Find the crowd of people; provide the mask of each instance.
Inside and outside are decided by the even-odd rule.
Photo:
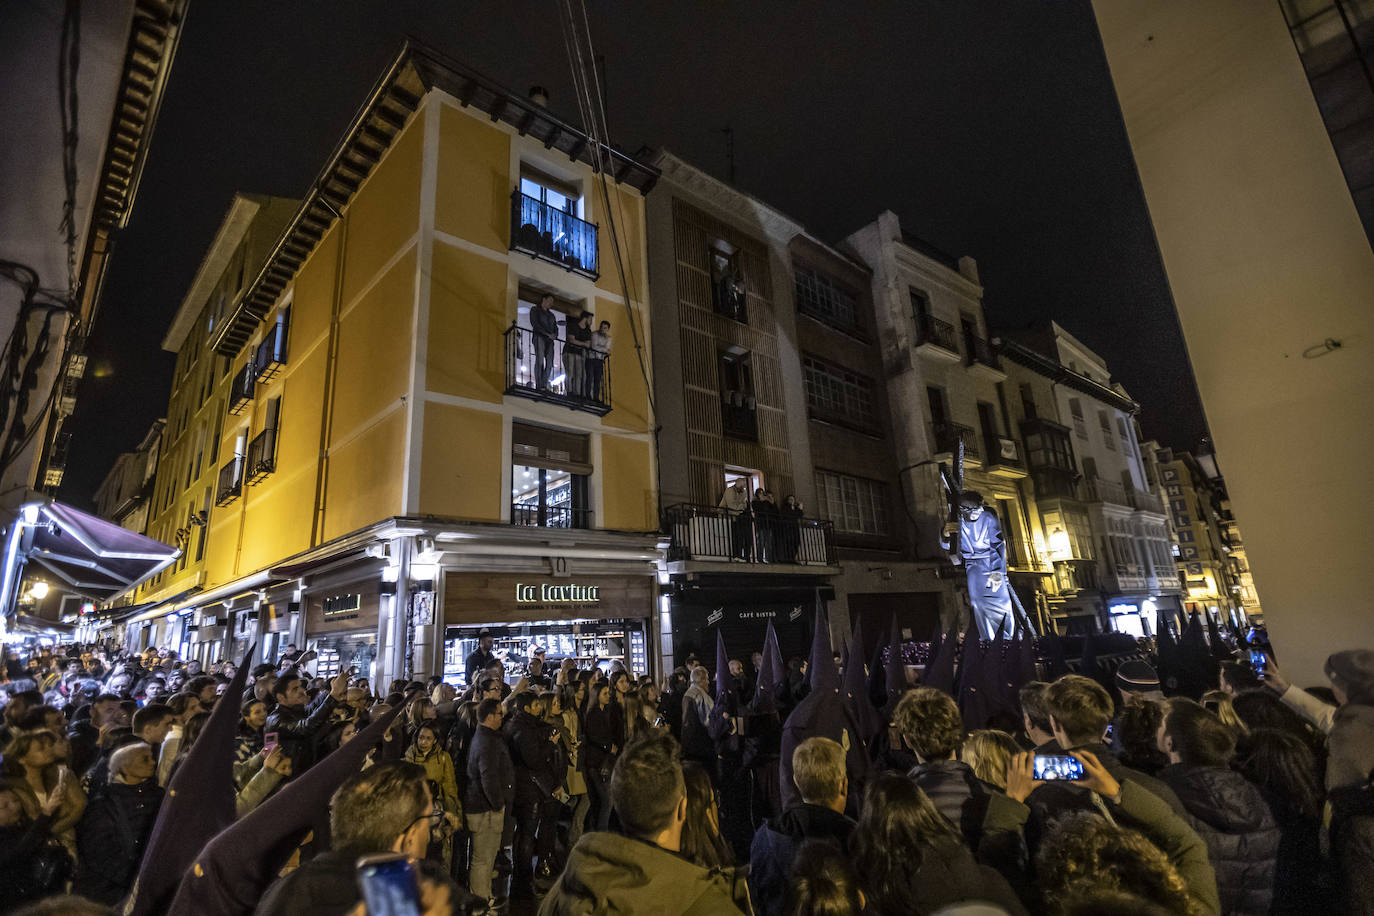
[[[1271,649],[1258,672],[1232,638],[1214,634],[1212,670],[1196,696],[1165,694],[1150,650],[1019,685],[1014,691],[1017,721],[969,715],[952,692],[918,681],[876,695],[855,687],[869,671],[838,668],[822,626],[809,659],[783,665],[774,637],[746,661],[719,652],[712,671],[692,658],[660,683],[610,664],[585,667],[536,654],[513,675],[485,637],[468,661],[465,683],[395,681],[381,690],[351,671],[319,677],[312,654],[295,650],[241,672],[228,660],[205,670],[162,649],[135,654],[93,645],[6,650],[0,743],[0,912],[63,913],[366,914],[354,869],[361,856],[392,852],[414,857],[425,913],[868,914],[999,913],[1272,914],[1374,913],[1374,650],[1346,650],[1329,657],[1326,685],[1303,690],[1288,683]]]

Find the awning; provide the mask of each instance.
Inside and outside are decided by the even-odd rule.
[[[180,550],[59,502],[50,500],[28,504],[22,507],[7,536],[4,573],[5,581],[3,610],[8,611],[22,570],[29,564],[38,564],[55,576],[55,588],[102,603],[119,598],[178,559]]]
[[[15,620],[15,629],[19,631],[33,634],[62,635],[72,635],[76,629],[74,625],[25,614],[17,614]]]

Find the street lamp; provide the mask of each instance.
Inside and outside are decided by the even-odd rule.
[[[31,585],[29,591],[29,596],[36,601],[41,601],[46,597],[49,591],[49,586],[47,582],[42,580],[36,580]]]

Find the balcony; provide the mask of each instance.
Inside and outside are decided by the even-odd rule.
[[[1132,489],[1127,494],[1132,507],[1139,511],[1160,515],[1165,515],[1165,508],[1161,499],[1153,493],[1144,490]]]
[[[232,502],[242,494],[243,478],[245,460],[243,456],[235,455],[220,469],[216,491],[215,506],[223,506]]]
[[[1055,581],[1060,593],[1098,590],[1099,586],[1096,560],[1088,559],[1054,560]]]
[[[779,516],[756,516],[751,512],[736,513],[724,508],[683,503],[668,507],[664,512],[664,526],[671,538],[668,554],[668,561],[711,561],[761,564],[834,565],[834,524],[828,520],[783,518]]]
[[[987,470],[994,475],[1010,479],[1021,479],[1027,477],[1027,470],[1021,459],[1017,442],[1013,439],[1003,437],[985,436],[986,457],[984,464]]]
[[[959,440],[963,440],[965,460],[972,459],[976,461],[981,457],[973,428],[955,423],[934,423],[931,428],[935,444],[935,454],[955,455]]]
[[[586,529],[591,527],[591,510],[569,506],[545,505],[534,503],[511,503],[511,524],[524,527],[532,527],[570,529]]]
[[[992,381],[996,382],[1005,380],[1006,376],[1000,364],[1000,358],[992,346],[990,342],[972,333],[965,333],[966,354],[966,365],[975,372],[984,375]]]
[[[956,332],[953,325],[928,314],[916,314],[915,321],[917,334],[916,349],[919,354],[947,362],[956,362],[960,359],[956,339]]]
[[[537,336],[530,330],[514,324],[505,332],[506,354],[506,394],[559,405],[603,416],[612,410],[610,359],[593,359],[585,354],[593,351],[564,353],[564,340]]]
[[[724,436],[735,439],[753,442],[758,442],[758,429],[756,403],[754,398],[738,391],[726,392],[722,401],[722,431]]]
[[[275,470],[275,452],[277,433],[276,428],[266,428],[249,443],[244,471],[247,484],[253,485]]]
[[[252,362],[255,372],[255,381],[260,382],[267,382],[277,375],[286,362],[287,326],[285,322],[279,319],[267,336],[256,348]]]
[[[251,404],[254,394],[256,377],[254,373],[253,361],[251,358],[233,379],[227,404],[227,414],[232,415],[239,415]]]
[[[511,195],[511,225],[512,231],[510,249],[557,264],[568,270],[595,280],[599,276],[597,226],[516,190]]]
[[[1084,498],[1087,502],[1103,504],[1110,504],[1130,507],[1131,503],[1126,489],[1120,485],[1101,479],[1085,479],[1083,483]]]

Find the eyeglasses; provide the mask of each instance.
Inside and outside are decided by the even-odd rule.
[[[443,820],[445,813],[443,809],[439,804],[435,803],[428,814],[423,814],[414,819],[406,830],[408,830],[421,821],[428,821],[431,828],[435,826]]]

